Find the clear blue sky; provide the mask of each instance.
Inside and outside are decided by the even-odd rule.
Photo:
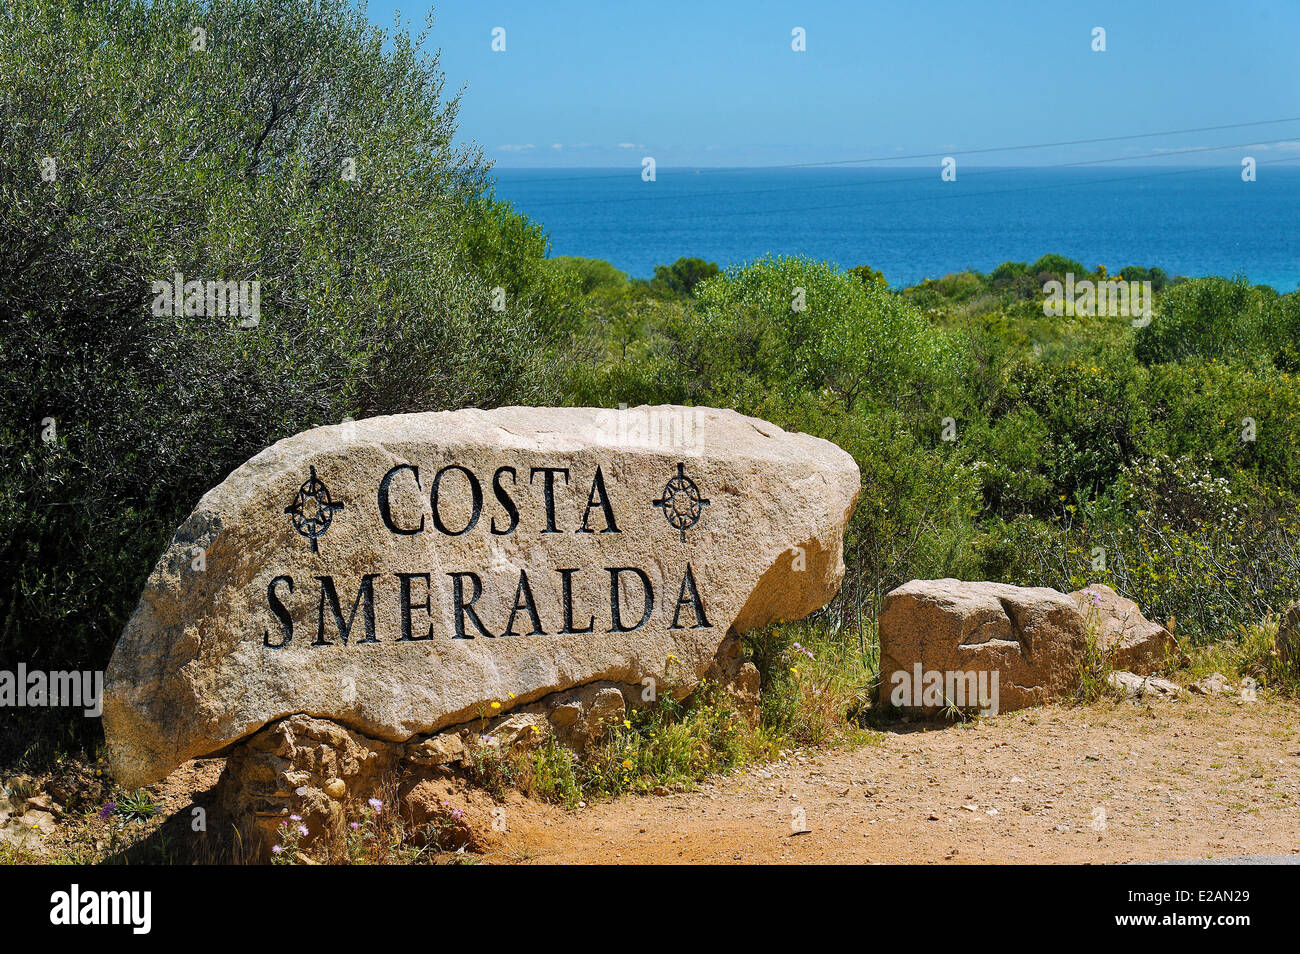
[[[440,48],[449,88],[466,87],[460,123],[461,135],[480,144],[499,167],[637,166],[649,154],[662,166],[774,165],[925,153],[1133,134],[1300,116],[1300,0],[1127,0],[1123,2],[1059,2],[1055,0],[895,0],[891,2],[766,2],[762,0],[696,0],[692,2],[457,2],[437,3],[431,44]],[[1218,163],[1241,149],[1143,159],[1147,154],[1205,146],[1262,144],[1250,152],[1261,159],[1300,154],[1300,122],[1277,125],[971,157],[971,164],[1026,165],[1117,157],[1133,162]],[[390,27],[395,9],[419,28],[431,5],[378,0],[367,7],[372,21]],[[792,28],[805,29],[807,52],[791,51]],[[1107,52],[1093,52],[1091,32],[1105,27]],[[494,27],[506,30],[506,52],[491,50]],[[933,165],[928,159],[889,164]]]

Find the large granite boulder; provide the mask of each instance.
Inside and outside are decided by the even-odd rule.
[[[910,581],[886,595],[879,618],[881,704],[926,714],[949,708],[990,712],[1009,711],[1071,696],[1079,684],[1086,645],[1084,619],[1071,599],[1052,589],[1018,587],[1005,584],[944,579]]]
[[[670,691],[692,685],[716,663],[727,633],[805,615],[827,603],[843,579],[842,536],[861,481],[853,458],[831,443],[726,410],[658,407],[614,411],[584,408],[510,408],[390,416],[317,428],[281,441],[251,459],[204,496],[163,553],[112,656],[106,679],[104,717],[110,765],[120,783],[130,788],[156,781],[188,758],[220,752],[277,720],[299,714],[329,721],[374,740],[397,742],[523,706],[557,692],[601,681]]]
[[[1153,674],[1165,667],[1178,652],[1176,639],[1163,625],[1147,620],[1134,602],[1123,597],[1104,584],[1093,584],[1069,595],[1088,621],[1096,625],[1098,645],[1114,668],[1144,676]]]

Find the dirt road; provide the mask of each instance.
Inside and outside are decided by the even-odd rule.
[[[1194,697],[1181,701],[1025,710],[975,724],[885,732],[877,743],[849,750],[792,753],[786,760],[715,779],[692,793],[624,798],[568,813],[543,806],[521,805],[511,820],[507,846],[484,859],[496,863],[1099,863],[1300,854],[1300,709],[1290,703]]]

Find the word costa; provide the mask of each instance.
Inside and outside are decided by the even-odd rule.
[[[449,464],[437,470],[429,484],[429,515],[433,529],[447,536],[459,536],[474,530],[483,515],[485,495],[484,487],[473,471],[459,464]],[[378,490],[379,513],[385,527],[395,535],[412,536],[426,531],[426,514],[421,515],[418,523],[400,523],[393,514],[392,498],[395,488],[411,487],[423,494],[424,487],[418,466],[403,463],[391,468],[381,479]],[[520,475],[513,466],[501,466],[496,469],[491,481],[491,492],[502,513],[489,517],[489,532],[502,537],[514,533],[520,525],[520,510],[513,492],[518,487]],[[574,533],[620,533],[606,486],[603,472],[599,464],[593,476],[580,525]],[[540,485],[544,512],[544,533],[562,533],[556,505],[556,484],[559,479],[567,486],[571,480],[568,467],[530,467],[528,478],[529,486]],[[449,526],[440,503],[447,493],[468,494],[468,515],[460,527]],[[459,492],[452,485],[459,485]]]

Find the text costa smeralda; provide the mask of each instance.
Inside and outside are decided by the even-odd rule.
[[[456,639],[493,638],[521,635],[580,634],[597,632],[596,614],[588,613],[585,625],[575,624],[580,612],[574,602],[574,579],[580,567],[553,569],[559,577],[560,600],[543,619],[527,569],[521,569],[503,629],[497,633],[486,623],[480,602],[484,595],[483,579],[472,570],[443,573]],[[398,480],[408,481],[420,494],[425,490],[417,465],[399,464],[383,475],[377,490],[378,511],[385,528],[396,536],[414,536],[432,529],[448,537],[462,536],[478,528],[484,511],[484,488],[475,473],[454,463],[437,470],[429,489],[430,510],[414,524],[402,525],[395,518],[392,506],[393,489]],[[316,625],[311,646],[357,643],[377,643],[375,580],[382,574],[363,574],[346,615],[333,576],[315,576]],[[608,618],[608,633],[630,633],[643,627],[654,615],[657,598],[649,575],[638,566],[602,567],[609,579]],[[432,618],[433,574],[395,572],[400,643],[432,640],[436,634],[431,621],[423,635],[417,632],[416,613]],[[269,609],[279,623],[279,633],[263,632],[263,646],[282,650],[295,636],[295,627],[289,604],[301,590],[289,574],[275,576],[266,587]],[[506,482],[518,489],[519,473],[513,466],[498,466],[491,481],[492,494],[501,512],[488,517],[487,531],[494,536],[510,536],[520,528],[520,509]],[[600,465],[596,467],[576,534],[621,533]],[[672,610],[670,629],[711,628],[692,568],[687,562]],[[570,469],[565,467],[531,467],[528,484],[540,484],[544,516],[543,534],[568,532],[560,526],[556,503],[556,479],[570,483]],[[467,522],[457,529],[447,525],[442,508],[445,478],[454,472],[463,476],[469,505]],[[634,622],[625,613],[628,600],[623,590],[640,588],[640,614]],[[355,639],[358,622],[364,633]]]

